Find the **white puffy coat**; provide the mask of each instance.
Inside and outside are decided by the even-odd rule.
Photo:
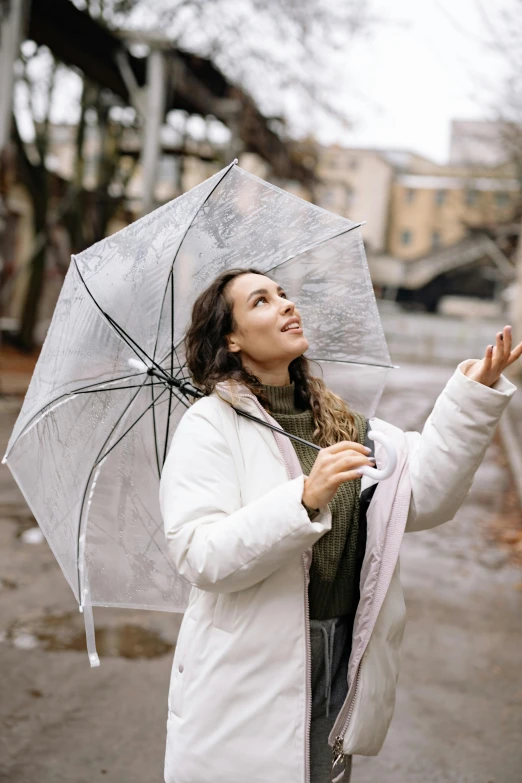
[[[307,783],[309,779],[309,732],[311,705],[309,626],[307,587],[313,544],[332,527],[328,506],[311,522],[301,502],[304,477],[290,440],[237,414],[227,400],[278,426],[244,386],[233,392],[227,384],[219,384],[217,391],[195,403],[184,416],[175,432],[160,482],[160,502],[170,554],[181,575],[193,585],[175,649],[168,700],[165,782],[172,783]],[[348,694],[328,741],[345,754],[377,755],[392,720],[406,610],[399,575],[399,551],[403,532],[430,528],[452,519],[467,494],[501,414],[516,388],[502,376],[492,389],[471,380],[461,372],[462,364],[455,372],[438,399],[422,433],[407,433],[379,419],[370,419],[371,429],[384,431],[393,441],[399,457],[394,474],[378,484],[367,512],[367,538],[348,674]],[[387,456],[376,442],[377,465],[383,466]],[[372,482],[363,476],[361,492]]]

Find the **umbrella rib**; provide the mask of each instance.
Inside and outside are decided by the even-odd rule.
[[[323,239],[317,243],[313,244],[275,264],[263,273],[267,274],[303,254],[315,249],[323,244],[361,227],[365,222],[361,222]],[[186,337],[182,337],[172,348],[174,351],[183,341]],[[167,352],[164,360],[169,357],[169,352]]]
[[[80,271],[75,258],[74,259],[75,267],[82,283],[91,299],[100,312],[111,326],[115,329],[116,332],[141,360],[144,357],[152,364],[156,367],[158,371],[164,374],[164,369],[153,360],[127,333],[99,304],[88,287]]]
[[[100,455],[114,431],[138,395],[138,391],[123,411],[113,426],[104,443],[98,452],[98,456],[92,467],[85,487],[80,510],[80,521],[82,517],[85,501],[91,478],[95,469],[108,455],[113,449],[140,420],[150,408],[152,404],[147,407],[143,412],[122,435],[100,459]],[[81,523],[78,528],[77,551],[77,560],[79,564],[79,549],[81,529]],[[79,568],[78,571],[78,582],[79,596],[81,590]],[[162,395],[168,388],[164,388],[163,392],[156,399],[156,403]],[[184,401],[178,398],[178,403]],[[145,388],[142,385],[140,389]]]
[[[98,457],[96,462],[94,463],[94,467],[95,467],[110,454],[110,453],[121,441],[130,431],[143,417],[154,404],[157,404],[162,395],[167,391],[167,388],[164,388],[160,395],[159,395],[152,404],[151,402],[140,415],[128,428],[108,450],[102,457]]]
[[[151,388],[152,404],[153,429],[154,441],[154,450],[158,472],[158,477],[161,477],[161,473],[159,461],[158,448],[157,428],[156,423],[156,413],[154,404],[156,399],[154,395],[154,391],[153,387],[154,385],[153,383]],[[173,396],[172,395],[172,387],[170,387],[169,392],[170,392],[169,397]],[[168,419],[167,421],[167,428],[168,426]]]
[[[136,373],[129,375],[123,376],[116,378],[111,381],[96,382],[60,395],[50,401],[31,416],[32,417],[28,420],[12,445],[11,450],[25,433],[28,427],[30,427],[36,418],[44,413],[45,409],[50,407],[64,398],[71,397],[71,398],[80,393],[87,393],[85,392],[95,393],[98,391],[112,391],[112,388],[101,389],[100,390],[91,388],[98,385],[101,383],[106,383],[108,384],[117,381],[136,377],[144,373]],[[113,387],[115,390],[133,387]]]
[[[172,266],[170,281],[171,297],[171,341],[170,364],[170,372],[172,378],[173,376],[173,354],[175,350],[173,346],[174,340],[174,291],[173,268]],[[167,453],[169,432],[171,408],[173,392],[173,386],[171,386],[169,396],[169,404],[165,437],[162,466],[165,462]],[[181,371],[181,363],[179,362],[179,358],[176,353],[176,357],[180,371]],[[158,471],[160,474],[159,459],[158,461]]]
[[[81,600],[80,555],[80,544],[82,523],[81,524],[85,502],[91,479],[96,467],[99,463],[99,456],[107,444],[119,423],[120,423],[132,404],[141,391],[141,387],[132,397],[132,398],[121,413],[117,420],[112,427],[99,451],[96,460],[92,466],[86,482],[79,512],[79,521],[77,535],[77,566],[78,588],[78,594]]]
[[[157,330],[155,343],[154,348],[153,356],[155,359],[158,344],[159,336],[159,332],[162,314],[169,285],[170,280],[173,279],[173,265],[176,258],[179,247],[183,241],[186,235],[186,231],[176,251],[169,273],[166,284],[165,289],[163,293],[162,300],[159,313]],[[192,225],[193,218],[192,217],[189,227]],[[171,319],[173,317],[171,312]]]
[[[125,390],[135,388],[148,388],[152,386],[160,385],[160,381],[153,383],[149,384],[149,383],[130,385],[126,386],[113,387],[110,389],[106,389],[102,388],[98,389],[77,391],[75,394],[92,394],[110,391]]]
[[[319,247],[323,244],[361,227],[365,222],[361,222],[350,227],[325,238],[314,244],[312,244],[296,253],[275,264],[267,270],[262,273],[265,275],[278,268],[290,261]]]
[[[226,176],[239,161],[235,158],[224,171],[222,175],[199,205],[190,219],[178,246],[172,262],[171,269],[164,291],[159,316],[156,341],[153,355],[155,358],[159,333],[159,327],[169,283],[169,279],[172,275],[172,286],[173,284],[173,268],[180,250],[190,229],[202,208],[214,193]],[[173,318],[173,311],[171,314],[171,318]]]

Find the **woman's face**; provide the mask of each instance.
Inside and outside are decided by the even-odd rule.
[[[262,379],[263,370],[276,371],[284,366],[285,372],[291,361],[304,353],[308,347],[308,342],[304,335],[299,312],[293,303],[287,298],[283,289],[271,279],[261,274],[247,273],[233,279],[228,287],[227,292],[233,302],[233,314],[237,329],[227,336],[229,349],[234,352],[241,351],[243,363]]]

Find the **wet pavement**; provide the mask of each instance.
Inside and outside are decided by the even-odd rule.
[[[520,783],[522,776],[522,571],[510,546],[498,542],[498,521],[521,528],[522,519],[500,439],[496,437],[475,477],[472,490],[454,520],[435,529],[406,535],[401,551],[401,576],[405,591],[408,621],[405,633],[395,715],[381,754],[373,758],[356,757],[353,767],[352,783]],[[440,390],[454,369],[403,366],[391,378],[377,414],[405,429],[420,429]]]
[[[0,701],[0,783],[93,783],[98,780],[114,783],[162,783],[167,691],[173,651],[181,616],[162,612],[104,609],[94,609],[97,644],[101,660],[100,668],[90,669],[86,651],[82,615],[47,543],[35,534],[35,522],[6,466],[0,465]],[[0,446],[3,453],[20,404],[14,397],[2,397],[0,401]]]
[[[374,758],[355,758],[352,783],[518,783],[522,778],[522,663],[522,571],[505,536],[522,528],[520,510],[499,438],[491,445],[469,497],[454,521],[432,531],[407,535],[400,558],[408,615],[395,717],[381,754]],[[41,541],[31,515],[5,465],[0,468],[0,687],[0,782],[5,783],[91,783],[100,779],[109,783],[157,783],[162,781],[167,691],[172,655],[180,619],[179,615],[127,610],[94,609],[101,668],[90,670],[85,649],[82,619],[75,600],[45,541]],[[404,367],[392,375],[378,413],[382,417],[406,429],[419,429],[452,370],[429,367]],[[0,398],[0,448],[4,448],[20,403],[13,397]]]

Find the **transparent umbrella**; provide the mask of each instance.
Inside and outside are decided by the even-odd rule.
[[[358,225],[300,199],[240,169],[235,162],[195,188],[78,255],[73,256],[36,368],[4,458],[24,495],[84,613],[91,666],[100,664],[95,650],[92,606],[126,607],[184,612],[191,587],[177,572],[168,555],[159,505],[159,480],[173,432],[197,391],[192,388],[184,357],[184,337],[196,297],[223,269],[252,265],[273,278],[299,306],[309,345],[307,356],[320,364],[325,382],[360,413],[373,415],[391,363],[378,313]]]

